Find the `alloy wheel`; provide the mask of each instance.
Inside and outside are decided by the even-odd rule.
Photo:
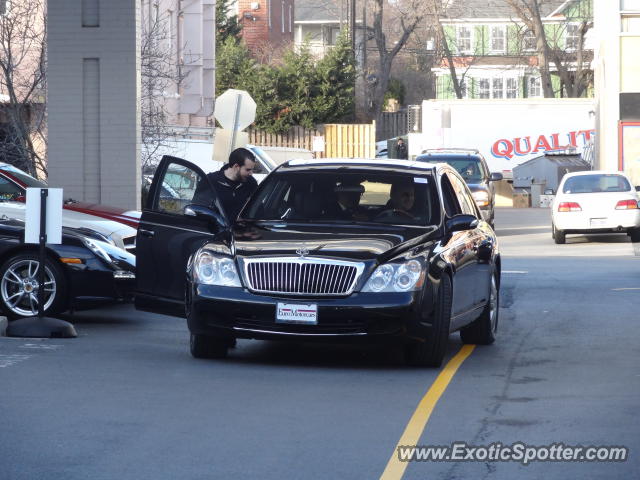
[[[38,279],[39,261],[28,259],[24,259],[10,265],[4,273],[0,282],[0,292],[3,302],[7,308],[11,310],[14,314],[22,316],[33,316],[38,314],[38,294],[39,286]],[[45,295],[44,310],[48,309],[56,298],[57,287],[55,279],[50,269],[45,266],[45,276],[44,291]]]

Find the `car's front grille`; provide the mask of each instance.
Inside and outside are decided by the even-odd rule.
[[[256,292],[298,295],[347,295],[351,293],[364,268],[364,264],[333,260],[310,258],[278,258],[276,259],[257,259],[245,260],[245,276],[249,289]]]

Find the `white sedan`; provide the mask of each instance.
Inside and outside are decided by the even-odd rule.
[[[592,171],[569,173],[563,177],[552,205],[552,233],[555,243],[562,244],[566,242],[566,234],[577,233],[577,234],[623,232],[629,234],[634,242],[640,240],[640,210],[638,204],[638,194],[628,177],[620,172]]]

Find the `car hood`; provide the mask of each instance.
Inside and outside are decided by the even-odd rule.
[[[488,186],[484,183],[466,183],[469,188],[471,192],[484,191],[488,191]]]
[[[437,227],[404,227],[398,226],[355,224],[317,224],[258,222],[247,222],[234,228],[233,245],[237,256],[244,258],[267,256],[297,256],[331,258],[358,261],[377,260],[382,262],[398,254],[402,251],[427,241],[438,229]]]

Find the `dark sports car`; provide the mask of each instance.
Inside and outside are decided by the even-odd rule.
[[[45,267],[45,314],[54,314],[82,306],[85,302],[100,299],[117,299],[131,297],[135,281],[135,257],[126,251],[113,245],[98,233],[92,231],[63,228],[62,244],[58,245],[47,244],[46,249],[47,257]],[[25,223],[20,221],[4,219],[0,221],[0,305],[4,314],[11,319],[38,315],[38,269],[40,264],[38,254],[38,245],[24,243]]]
[[[269,174],[233,223],[223,218],[213,187],[207,183],[206,172],[194,164],[174,157],[165,157],[156,173],[138,231],[136,306],[140,309],[169,314],[186,315],[191,336],[191,352],[194,357],[224,357],[236,338],[307,340],[328,340],[334,342],[391,340],[403,344],[409,363],[438,367],[445,356],[449,333],[459,329],[464,342],[487,344],[494,342],[497,325],[500,276],[500,258],[495,233],[483,219],[464,180],[450,165],[398,160],[354,160],[332,159],[288,162]],[[179,173],[185,180],[182,188],[169,195],[161,188],[165,176]],[[210,191],[209,197],[200,195],[204,188]]]

